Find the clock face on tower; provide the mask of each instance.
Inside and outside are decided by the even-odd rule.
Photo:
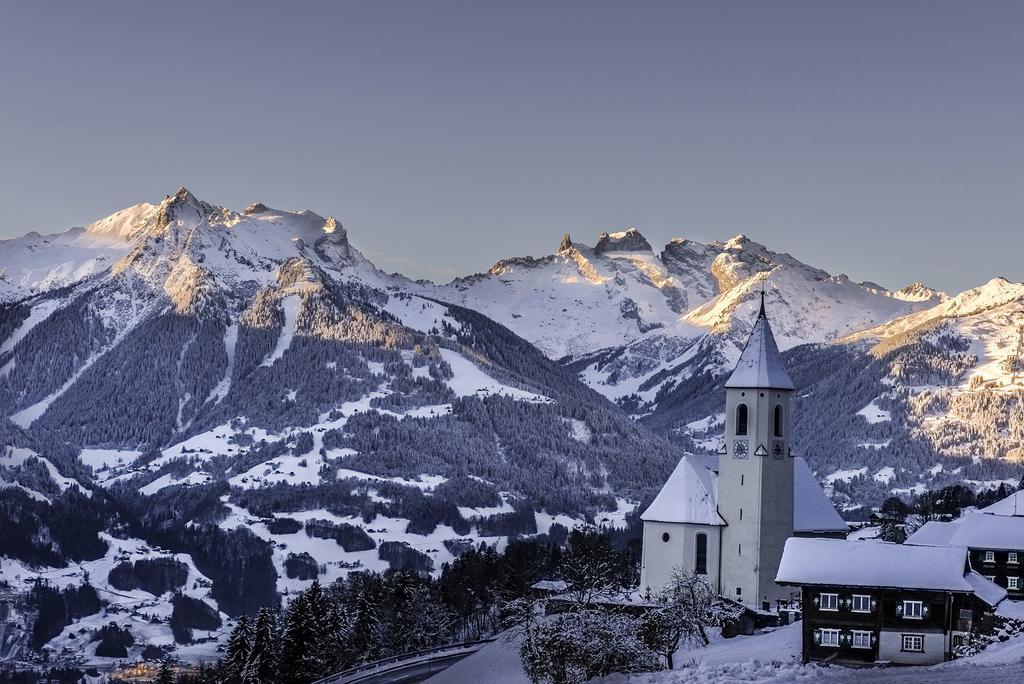
[[[776,440],[773,445],[773,449],[772,453],[774,458],[781,459],[785,454],[785,448],[784,441],[780,440]]]
[[[733,457],[737,459],[746,459],[748,456],[748,440],[735,440],[733,448]]]

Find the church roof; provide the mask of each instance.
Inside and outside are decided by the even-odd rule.
[[[766,316],[764,305],[764,293],[762,292],[760,310],[750,335],[733,372],[726,383],[726,388],[764,388],[793,390],[794,386],[782,360],[777,344]]]
[[[641,519],[647,521],[717,525],[725,525],[717,510],[718,479],[717,474],[717,459],[699,456],[685,456],[679,463],[649,508],[642,514]],[[850,528],[835,509],[810,470],[803,458],[797,456],[794,460],[794,532],[846,532]]]
[[[717,476],[708,468],[693,464],[685,455],[680,461],[653,502],[641,516],[641,520],[676,523],[689,523],[709,525],[725,525],[717,510]]]
[[[794,457],[794,532],[848,532],[850,528],[838,513],[814,476],[803,457]]]

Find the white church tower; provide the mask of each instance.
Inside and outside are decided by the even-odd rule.
[[[760,311],[735,369],[726,384],[725,444],[720,453],[718,488],[718,512],[726,524],[721,533],[720,592],[755,609],[773,606],[776,600],[789,598],[789,591],[774,583],[786,540],[794,533],[794,463],[790,453],[790,400],[794,385],[784,366],[764,309],[764,295],[762,291]]]

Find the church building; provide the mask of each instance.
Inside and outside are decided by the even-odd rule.
[[[761,307],[747,343],[726,386],[725,441],[717,456],[684,456],[652,504],[641,516],[644,521],[641,588],[656,591],[667,585],[675,569],[707,575],[722,595],[757,609],[767,609],[793,596],[793,589],[776,584],[775,580],[787,539],[794,536],[822,536],[844,538],[849,529],[826,496],[803,459],[792,455],[790,399],[795,387],[785,367],[766,315],[762,293]]]

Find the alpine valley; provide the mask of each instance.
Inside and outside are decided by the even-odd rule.
[[[361,569],[407,568],[433,573],[479,541],[500,546],[516,535],[547,534],[557,542],[577,523],[629,527],[686,452],[714,454],[722,444],[724,385],[762,298],[796,387],[793,442],[849,519],[863,519],[887,497],[963,482],[978,490],[1021,481],[1024,446],[1024,370],[1018,329],[1024,324],[1024,285],[997,278],[953,297],[916,283],[897,291],[825,272],[741,236],[707,244],[676,238],[657,252],[637,230],[600,234],[592,247],[565,236],[551,256],[503,259],[486,272],[439,285],[381,272],[354,247],[340,222],[308,211],[281,211],[256,203],[239,212],[209,204],[183,189],[156,205],[138,204],[80,229],[0,241],[0,584],[21,592],[42,577],[65,608],[59,619],[34,622],[14,611],[0,628],[0,659],[18,659],[35,646],[99,661],[121,646],[133,653],[177,642],[180,654],[213,654],[231,617],[279,602],[281,595]],[[112,644],[94,638],[112,623],[130,627],[132,644]],[[86,578],[104,604],[88,611],[78,592]]]

